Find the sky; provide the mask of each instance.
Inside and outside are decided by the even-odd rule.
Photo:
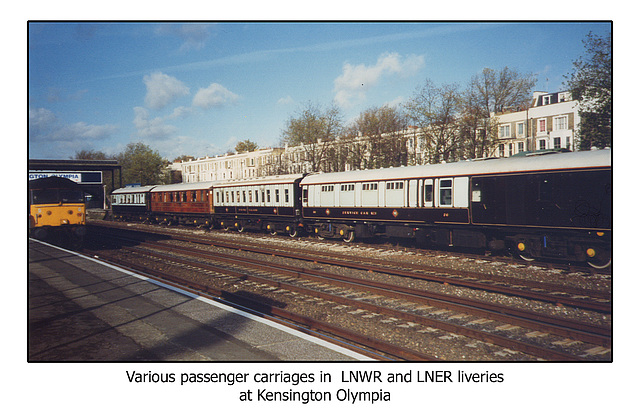
[[[577,58],[585,54],[583,41],[589,32],[603,37],[612,30],[609,22],[585,22],[283,22],[47,22],[28,22],[28,154],[31,159],[72,159],[81,150],[102,151],[111,156],[124,151],[128,143],[142,142],[168,160],[184,155],[196,157],[215,156],[233,150],[238,141],[250,140],[262,147],[279,146],[287,121],[310,103],[325,108],[334,103],[339,107],[347,124],[365,110],[386,105],[400,105],[412,97],[428,78],[436,85],[457,84],[462,88],[486,67],[498,70],[507,67],[538,77],[534,90],[560,91]]]

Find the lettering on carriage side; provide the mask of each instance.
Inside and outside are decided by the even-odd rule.
[[[369,211],[349,210],[343,210],[340,215],[346,215],[365,216],[376,216],[378,212],[374,211]]]

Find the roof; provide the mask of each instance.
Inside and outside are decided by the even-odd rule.
[[[452,163],[381,169],[308,175],[300,184],[342,183],[365,181],[378,181],[430,177],[446,177],[536,171],[555,170],[567,168],[611,167],[611,150],[597,150],[591,151],[549,154],[538,155],[534,154],[522,157],[515,157],[476,161],[464,161]]]
[[[215,183],[214,187],[243,186],[263,185],[270,184],[284,184],[293,183],[304,176],[303,174],[287,174],[283,175],[278,175],[262,177],[258,178],[221,181]]]
[[[160,185],[153,187],[152,192],[165,192],[178,191],[197,190],[208,189],[215,185],[219,181],[207,181],[203,182],[181,183],[165,185]]]
[[[81,187],[75,182],[69,179],[56,176],[49,176],[51,177],[40,178],[28,181],[29,189],[80,189]]]
[[[56,170],[60,171],[77,170],[81,171],[100,170],[109,170],[120,169],[121,167],[117,160],[60,160],[38,159],[30,159],[28,162],[28,166],[29,170]]]
[[[132,186],[117,189],[112,191],[111,194],[137,193],[143,193],[147,192],[151,190],[155,187],[155,185],[151,185],[149,186],[138,186],[130,187]]]

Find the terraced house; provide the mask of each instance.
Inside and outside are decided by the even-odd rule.
[[[497,127],[497,137],[491,157],[507,157],[521,152],[554,149],[576,150],[576,131],[580,122],[578,111],[578,101],[572,99],[569,91],[555,93],[539,92],[534,92],[532,103],[529,108],[522,110],[509,110],[491,115],[496,119]]]

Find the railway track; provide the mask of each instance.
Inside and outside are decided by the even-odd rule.
[[[373,257],[352,255],[348,254],[306,249],[302,251],[270,243],[268,248],[219,237],[205,237],[169,232],[166,236],[179,240],[269,255],[307,261],[311,262],[411,278],[419,280],[469,288],[482,291],[525,298],[560,305],[610,314],[612,309],[611,292],[607,290],[587,289],[560,283],[535,281],[492,273],[421,265],[415,262],[386,261]],[[134,230],[148,232],[153,232],[153,230],[135,225]]]
[[[227,299],[244,300],[240,303],[259,306],[259,311],[274,314],[274,310],[286,318],[303,317],[308,328],[320,329],[383,353],[403,359],[541,359],[566,361],[587,360],[607,360],[610,355],[611,335],[609,327],[553,317],[535,312],[406,287],[359,278],[351,274],[337,274],[325,271],[325,264],[335,265],[335,260],[319,260],[318,254],[293,264],[312,264],[311,268],[292,265],[293,256],[281,249],[267,251],[268,261],[255,257],[259,249],[227,245],[224,252],[220,254],[220,242],[214,245],[209,241],[188,239],[165,235],[160,237],[171,241],[149,240],[145,242],[135,235],[134,240],[110,256],[122,263],[134,264],[136,269],[159,276],[170,275],[176,278],[199,277],[198,286],[191,283],[190,287],[205,287],[206,292]],[[398,270],[384,275],[412,276]],[[347,331],[343,324],[355,325],[356,331]],[[358,270],[370,274],[371,269],[359,265]],[[452,350],[442,343],[454,342],[457,347]],[[328,332],[333,327],[340,331]],[[356,268],[349,266],[349,273]],[[102,251],[99,257],[107,257]],[[306,316],[310,310],[314,316]]]

